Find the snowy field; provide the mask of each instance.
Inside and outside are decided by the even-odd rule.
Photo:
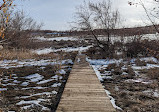
[[[83,40],[76,37],[54,37],[50,38],[40,37],[35,37],[31,39],[42,41],[74,41]]]
[[[41,55],[42,54],[48,54],[48,53],[61,51],[66,52],[83,52],[87,50],[91,47],[93,46],[88,46],[86,47],[78,47],[76,48],[70,47],[57,49],[50,48],[40,49],[38,49],[31,52]]]
[[[111,41],[112,43],[123,40],[124,43],[130,42],[135,39],[138,39],[140,37],[136,36],[128,36],[124,37],[116,36],[111,36]],[[146,40],[144,39],[151,40],[159,40],[159,34],[143,34],[145,35],[140,35],[141,39],[142,40]],[[106,37],[98,37],[99,40],[108,41],[106,39],[108,38]]]

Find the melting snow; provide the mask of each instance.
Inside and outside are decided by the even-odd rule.
[[[66,71],[62,69],[57,72],[61,74],[66,74]]]
[[[23,86],[28,86],[29,84],[29,82],[24,82],[20,85]]]
[[[19,105],[32,104],[38,104],[42,101],[35,100],[29,101],[25,101],[23,100],[18,103],[16,104]]]
[[[27,88],[22,88],[22,90],[33,89],[45,89],[49,87],[29,87]]]
[[[51,38],[39,37],[36,37],[32,39],[35,39],[43,41],[63,41],[61,40],[66,41],[70,41],[68,40],[72,41],[76,41],[79,40],[79,38],[71,37],[55,37]],[[81,40],[82,39],[80,39],[80,40]]]
[[[46,92],[34,94],[27,96],[16,97],[15,99],[24,98],[22,99],[29,98],[35,96],[47,95],[48,96],[53,94],[57,94],[57,92],[55,91],[51,91],[53,92]],[[18,103],[17,105],[21,105],[21,102],[20,104]]]
[[[42,76],[37,73],[35,74],[33,74],[25,77],[26,79],[30,79],[31,82],[36,82],[41,80],[45,77],[43,76]]]
[[[111,41],[112,43],[116,42],[121,41],[122,38],[123,40],[123,42],[126,43],[133,41],[133,40],[138,38],[141,36],[124,36],[126,37],[115,36],[111,35]],[[158,36],[159,34],[143,34],[142,36],[141,34],[142,38],[140,39],[145,40],[145,39],[152,40],[158,40]],[[102,36],[97,38],[100,40],[102,40],[107,41],[107,37],[104,37]]]
[[[100,81],[103,81],[103,78],[113,78],[110,75],[109,71],[103,72],[105,73],[100,73],[100,69],[104,68],[108,66],[110,64],[116,63],[117,64],[122,63],[126,63],[127,65],[128,61],[123,61],[123,59],[116,60],[114,59],[103,59],[93,60],[86,58],[86,59],[90,64],[93,68],[97,76]],[[142,58],[139,60],[143,60],[147,62],[154,62],[157,64],[147,64],[147,66],[136,66],[135,64],[135,60],[137,59],[133,59],[129,61],[133,64],[132,67],[134,69],[147,69],[157,67],[159,67],[158,63],[159,63],[157,59],[152,57],[147,57],[149,58]],[[137,79],[129,79],[125,81],[130,82],[137,82],[141,83],[146,84],[152,83],[152,80],[144,79],[141,78]],[[115,99],[111,96],[109,91],[107,90],[105,90],[108,96],[111,100],[111,102],[114,108],[116,108],[120,110],[123,110],[115,104]],[[159,97],[159,92],[157,91],[153,91],[153,96],[155,97]],[[124,71],[124,70],[128,70],[127,69],[124,65],[121,69]],[[138,71],[135,71],[135,74],[138,75],[139,75]],[[125,72],[121,73],[124,75],[127,75],[127,73]],[[115,88],[115,90],[120,90],[117,88]]]
[[[142,92],[145,93],[151,96],[157,97],[158,99],[159,95],[159,91],[157,90],[154,91],[154,90],[149,89]]]
[[[54,80],[55,79],[47,79],[49,80],[44,80],[37,83],[38,84],[42,84],[50,82]]]
[[[121,110],[123,110],[115,104],[115,100],[111,95],[111,93],[107,90],[105,90],[106,93],[110,99],[111,102],[114,108]]]
[[[53,50],[52,48],[47,48],[43,49],[39,49],[32,52],[35,53],[39,55],[44,54],[48,54],[54,51]]]
[[[147,80],[140,78],[138,79],[129,79],[125,81],[127,82],[131,82],[129,83],[133,82],[146,84],[152,83],[152,81],[151,80]]]
[[[103,59],[93,60],[86,58],[87,61],[92,65],[107,65],[115,63],[118,63],[116,64],[123,62],[123,59],[115,60],[117,59],[109,59],[111,60],[107,59]]]
[[[50,77],[55,80],[58,80],[58,77],[60,76],[57,75]]]
[[[56,87],[61,86],[61,83],[55,83],[50,87]]]
[[[70,64],[68,63],[73,64],[72,60],[70,59],[60,61],[54,60],[49,59],[51,60],[40,60],[36,61],[36,60],[31,59],[29,60],[21,60],[23,61],[15,60],[8,60],[0,61],[0,68],[7,68],[5,69],[14,68],[28,66],[44,66],[48,65],[63,64]]]
[[[44,54],[48,54],[52,52],[64,51],[65,52],[76,52],[74,51],[82,52],[87,50],[91,47],[93,46],[88,46],[86,47],[79,47],[75,48],[71,47],[56,49],[50,48],[40,49],[34,50],[33,53],[35,53],[39,55]]]
[[[99,65],[97,68],[97,65],[92,65],[93,68],[97,76],[100,81],[103,81],[103,77],[102,79],[100,72],[98,70]]]
[[[145,66],[138,66],[134,65],[131,67],[135,70],[136,70],[149,69],[157,67],[158,69],[159,67],[159,65],[155,64],[148,64]]]
[[[142,61],[151,62],[151,61],[157,63],[159,63],[157,59],[153,57],[148,57],[144,58],[139,59]]]
[[[29,108],[33,105],[37,105],[43,108],[41,109],[44,110],[50,110],[48,108],[41,105],[40,104],[41,101],[47,101],[43,99],[36,99],[38,100],[26,101],[23,100],[16,104],[19,105],[28,105],[21,108],[25,109]]]

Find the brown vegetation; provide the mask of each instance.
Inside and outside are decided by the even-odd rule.
[[[158,80],[159,82],[159,68],[153,68],[147,71],[149,72],[147,73],[148,77],[150,77],[152,79]]]
[[[4,49],[0,51],[1,56],[0,54],[1,60],[4,59],[12,60],[17,59],[32,59],[36,57],[36,54],[33,53],[28,50],[20,50],[14,49],[10,50],[8,49]]]

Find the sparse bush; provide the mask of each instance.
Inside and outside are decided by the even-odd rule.
[[[126,49],[125,52],[127,56],[128,57],[132,57],[130,58],[137,57],[143,55],[145,55],[146,51],[145,47],[144,49],[141,42],[137,41],[132,41],[134,42],[126,43],[125,45]]]
[[[116,63],[111,63],[113,64],[109,64],[107,68],[108,71],[112,71],[111,70],[116,68],[117,64],[116,66]]]
[[[155,79],[159,80],[159,68],[153,68],[149,70],[147,74],[148,74],[148,77],[152,78],[150,79]]]
[[[125,46],[125,51],[124,51],[127,56],[127,57],[131,57],[131,58],[135,57],[146,56],[153,56],[157,58],[159,57],[159,49],[158,44],[159,46],[159,41],[155,40],[144,40],[142,41],[138,39],[139,40],[135,40],[131,42],[127,43],[123,46]]]
[[[11,47],[20,49],[21,48],[26,48],[26,46],[29,46],[31,35],[32,31],[39,30],[41,28],[42,24],[37,24],[32,18],[28,17],[23,13],[25,12],[19,11],[17,12],[15,12],[8,24],[8,26],[6,30],[6,41],[4,41],[8,44],[7,45]]]
[[[33,105],[27,109],[24,109],[20,111],[22,112],[43,112],[42,107],[38,105],[34,105],[36,104]]]
[[[127,71],[127,72],[129,76],[129,78],[133,78],[135,75],[135,73],[131,66],[128,66]]]
[[[141,59],[137,59],[135,62],[137,66],[146,66],[148,64],[144,61],[139,60]]]
[[[110,45],[109,50],[111,51],[107,52],[103,52],[103,50],[97,46],[92,47],[84,53],[86,54],[86,55],[93,59],[103,59],[110,58],[114,58],[114,55],[113,57],[115,50],[115,49],[114,45]]]
[[[122,73],[121,69],[122,68],[118,67],[114,69],[114,74],[117,75],[121,75]]]
[[[0,58],[3,59],[5,59],[3,58],[11,60],[16,59],[32,59],[36,57],[37,55],[32,53],[28,50],[21,49],[21,50],[14,49],[10,50],[8,49],[4,49],[0,51],[2,52],[1,53]]]

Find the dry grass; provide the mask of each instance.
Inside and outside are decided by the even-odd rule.
[[[50,54],[45,54],[37,55],[39,54],[34,54],[34,57],[37,59],[59,59],[60,57],[60,60],[62,56],[58,55],[60,54],[52,53],[48,53]]]
[[[18,50],[14,49],[12,50],[6,49],[4,49],[0,51],[0,59],[2,60],[3,59],[7,59],[11,60],[16,59],[32,59],[36,57],[36,55],[32,53],[28,50]]]
[[[148,64],[144,61],[139,60],[141,59],[137,59],[135,62],[137,66],[146,66]]]
[[[39,55],[34,53],[29,50],[25,49],[19,49],[21,50],[17,49],[10,49],[12,50],[8,49],[4,49],[0,51],[0,60],[6,59],[11,60],[16,59],[20,60],[25,59],[54,59],[60,56],[59,55],[59,54],[52,53]]]
[[[117,67],[116,63],[111,63],[113,64],[109,64],[107,68],[108,71],[112,71],[111,70],[116,68]]]
[[[150,79],[155,79],[159,80],[159,68],[153,68],[149,70],[148,73],[148,77],[152,78]]]

